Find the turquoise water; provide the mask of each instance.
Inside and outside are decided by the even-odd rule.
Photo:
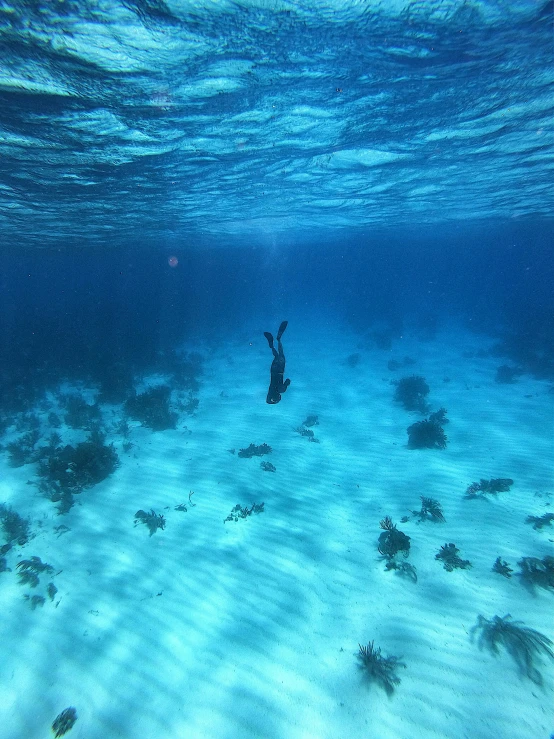
[[[552,2],[474,0],[300,2],[183,0],[16,2],[0,3],[0,594],[2,629],[0,736],[11,739],[51,736],[214,739],[536,738],[554,732],[552,593],[554,387],[552,121]],[[284,319],[284,377],[292,381],[278,404],[266,404],[272,356],[264,331],[275,334]]]

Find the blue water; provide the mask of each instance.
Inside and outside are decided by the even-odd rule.
[[[5,0],[0,7],[0,421],[3,467],[11,469],[7,445],[32,426],[32,415],[44,414],[61,387],[80,388],[89,401],[110,397],[116,412],[154,376],[172,377],[180,357],[199,352],[204,359],[229,344],[238,352],[259,339],[286,318],[295,354],[311,351],[318,335],[336,337],[337,355],[330,341],[328,361],[344,367],[343,340],[352,342],[352,351],[381,351],[383,360],[402,359],[404,339],[419,343],[431,357],[441,357],[440,335],[463,356],[468,335],[482,344],[482,361],[508,367],[514,383],[539,382],[541,402],[551,407],[554,369],[553,23],[553,3],[530,0],[313,1],[139,0],[20,2]],[[23,513],[35,489],[24,486],[39,460],[30,455],[22,475],[0,499]],[[307,408],[318,392],[316,366],[313,379],[300,382]],[[250,382],[237,362],[231,368],[238,393]],[[7,564],[15,571],[17,546],[5,535]],[[265,734],[228,732],[227,737],[286,736],[278,728]],[[207,381],[201,373],[185,388],[197,393]],[[554,431],[552,422],[535,429],[543,442]],[[43,735],[36,726],[8,739]],[[53,430],[42,422],[38,449]],[[490,736],[503,736],[494,720]],[[105,415],[101,433],[112,433]],[[283,405],[296,391],[294,378]]]
[[[241,338],[247,328],[259,332],[285,318],[303,324],[315,320],[324,325],[348,326],[365,336],[376,322],[395,339],[407,328],[431,323],[436,328],[453,319],[502,343],[502,356],[535,376],[553,381],[554,354],[552,229],[546,220],[523,223],[492,224],[459,224],[454,228],[421,226],[380,232],[379,236],[352,234],[344,228],[332,243],[257,247],[227,237],[225,246],[197,248],[137,245],[113,249],[85,248],[19,248],[16,243],[2,249],[1,295],[3,395],[10,395],[12,383],[20,385],[24,379],[32,387],[62,378],[104,380],[121,363],[141,372],[157,364],[161,353],[173,350],[184,341],[217,341]],[[167,262],[173,255],[179,262],[173,269]]]
[[[368,238],[384,227],[447,223],[454,231],[467,222],[548,218],[552,213],[551,155],[552,6],[532,0],[516,2],[351,2],[317,3],[107,2],[102,4],[65,2],[5,4],[0,19],[2,48],[0,114],[2,158],[1,223],[4,242],[41,246],[171,246],[287,243],[332,241],[350,227]]]

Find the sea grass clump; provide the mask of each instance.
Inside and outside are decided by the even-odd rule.
[[[160,385],[152,388],[142,393],[137,394],[127,400],[124,405],[124,409],[128,416],[135,420],[140,421],[142,425],[149,428],[154,431],[160,431],[170,429],[175,429],[178,417],[176,413],[171,411],[170,406],[171,387],[164,385]]]
[[[28,585],[31,587],[36,587],[39,583],[39,575],[43,573],[51,574],[54,572],[54,568],[50,565],[46,563],[43,563],[40,557],[33,556],[29,559],[23,560],[17,563],[16,568],[18,572],[19,584],[24,585]]]
[[[436,522],[445,522],[445,518],[443,513],[441,504],[436,500],[432,498],[421,496],[421,509],[418,511],[412,511],[412,513],[418,517],[420,521],[429,520]]]
[[[52,730],[56,739],[67,733],[73,726],[77,720],[77,713],[75,707],[68,707],[61,712],[55,719],[52,725]]]
[[[495,560],[492,569],[492,571],[503,576],[507,578],[511,578],[513,570],[505,560],[502,560],[500,556]]]
[[[252,443],[246,448],[241,448],[238,453],[238,456],[242,458],[251,458],[255,456],[262,456],[268,454],[272,452],[272,448],[268,444],[264,443],[260,445],[255,445]]]
[[[554,556],[546,555],[541,559],[534,557],[523,557],[518,563],[520,570],[519,575],[524,585],[532,589],[536,586],[546,589],[554,589]]]
[[[78,444],[74,447],[70,445],[53,448],[44,448],[38,471],[40,479],[38,486],[41,492],[53,502],[60,502],[59,513],[66,513],[73,504],[73,496],[80,493],[104,480],[119,467],[119,458],[113,444],[105,445],[105,435],[98,430],[94,430],[89,436],[87,440]]]
[[[36,445],[40,438],[40,433],[36,428],[32,430],[13,441],[9,442],[6,446],[9,457],[9,463],[11,467],[20,467],[26,464],[32,463],[36,461]]]
[[[477,624],[471,629],[471,637],[479,633],[478,644],[480,648],[487,648],[493,655],[498,655],[501,647],[505,649],[515,661],[521,673],[538,685],[542,685],[542,676],[537,666],[540,659],[546,657],[554,660],[553,642],[540,632],[525,626],[523,622],[512,620],[511,614],[507,614],[503,617],[495,616],[489,620],[480,615]]]
[[[319,441],[311,428],[307,428],[303,424],[295,429],[294,428],[295,432],[305,438],[310,442],[315,443],[319,443]]]
[[[0,503],[0,527],[8,545],[17,544],[21,546],[28,542],[30,535],[30,523],[29,519],[24,518],[4,503]]]
[[[402,554],[405,558],[408,557],[410,548],[410,537],[398,529],[389,516],[387,516],[380,521],[380,526],[383,530],[379,537],[378,544],[378,549],[379,553],[389,560],[393,559],[398,553]]]
[[[426,397],[429,393],[430,389],[424,378],[416,375],[412,375],[401,379],[396,382],[396,387],[394,399],[403,405],[406,410],[411,411],[417,411],[421,413],[425,413],[427,409]]]
[[[398,561],[394,559],[388,559],[385,566],[386,571],[394,570],[397,575],[414,583],[417,583],[418,578],[416,568],[409,561]]]
[[[482,479],[478,482],[474,482],[470,484],[466,491],[465,497],[468,498],[484,497],[484,495],[489,494],[495,495],[501,492],[505,492],[509,491],[514,482],[511,478],[495,478],[490,480]]]
[[[401,680],[396,673],[399,667],[405,668],[406,666],[399,658],[393,655],[386,657],[382,655],[381,648],[374,646],[374,642],[370,641],[367,646],[359,645],[359,650],[358,654],[359,666],[363,671],[365,677],[371,682],[375,682],[382,687],[389,696],[393,694],[395,687],[400,684]]]
[[[554,520],[554,513],[549,512],[544,514],[541,516],[535,516],[529,515],[526,520],[526,523],[533,524],[533,529],[540,530],[546,526],[550,526]]]
[[[407,428],[408,438],[408,449],[421,449],[425,448],[434,449],[445,449],[447,445],[447,437],[442,426],[445,421],[443,417],[432,414],[429,418],[421,421],[416,422]]]
[[[157,514],[152,508],[149,513],[148,513],[141,509],[136,512],[135,517],[135,526],[141,523],[147,526],[151,536],[159,529],[164,530],[165,528],[166,520],[162,514]]]
[[[83,396],[77,393],[72,393],[60,397],[60,405],[65,408],[65,420],[68,426],[77,429],[88,429],[96,423],[101,422],[101,411],[97,402],[91,405],[87,403]]]
[[[236,522],[240,519],[244,519],[254,514],[258,514],[264,512],[264,504],[263,502],[260,504],[253,503],[251,507],[242,507],[239,503],[234,507],[231,512],[223,522],[232,521]]]
[[[456,569],[468,569],[472,566],[470,561],[461,559],[459,555],[459,550],[454,543],[444,544],[434,558],[443,562],[444,569],[450,572]]]

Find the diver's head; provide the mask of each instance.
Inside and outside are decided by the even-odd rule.
[[[266,397],[266,402],[269,404],[276,404],[280,402],[281,400],[281,394],[275,391],[271,392],[268,392],[267,399]]]

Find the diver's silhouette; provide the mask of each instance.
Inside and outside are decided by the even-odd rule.
[[[281,338],[288,324],[288,321],[283,321],[280,326],[277,334],[278,352],[274,347],[274,340],[272,334],[268,332],[263,332],[273,353],[274,358],[271,365],[270,372],[270,384],[266,399],[267,404],[275,404],[281,401],[281,393],[285,392],[290,384],[290,379],[283,380],[285,367],[285,358]]]

